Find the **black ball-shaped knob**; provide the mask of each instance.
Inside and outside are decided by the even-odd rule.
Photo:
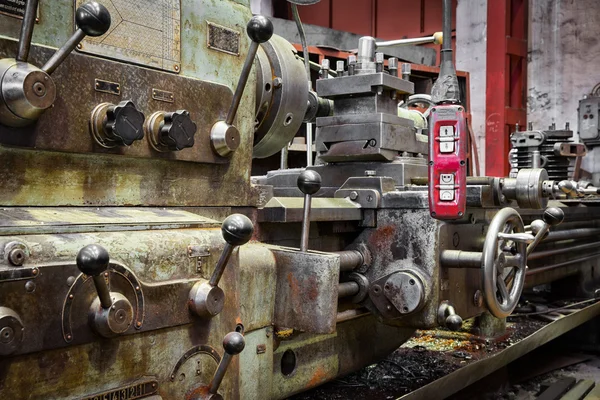
[[[273,34],[274,29],[271,21],[267,17],[260,15],[256,15],[248,22],[247,27],[247,33],[251,40],[258,43],[263,43],[269,40]]]
[[[221,229],[224,240],[228,243],[234,246],[239,246],[248,242],[253,234],[254,228],[250,219],[244,215],[238,214],[233,214],[225,219],[222,225]]]
[[[223,347],[226,353],[232,355],[236,355],[242,352],[245,347],[245,340],[242,334],[235,332],[229,332],[224,338],[223,343]]]
[[[76,262],[77,266],[81,272],[89,276],[97,276],[107,270],[110,259],[108,251],[102,246],[96,244],[92,244],[86,246],[79,251],[76,258]]]
[[[107,8],[101,4],[95,1],[90,1],[80,6],[76,11],[76,24],[86,35],[94,37],[101,36],[107,32],[111,25],[111,15]]]
[[[186,148],[194,147],[194,136],[197,130],[197,126],[192,120],[188,111],[184,110],[179,110],[172,113],[166,113],[164,119],[164,123],[161,125],[159,133],[161,143],[167,147],[172,151],[177,151]]]
[[[563,210],[559,208],[555,207],[550,207],[545,210],[542,218],[543,218],[544,222],[551,226],[555,226],[563,222],[565,216]]]
[[[463,321],[461,317],[457,314],[453,314],[448,316],[445,321],[446,322],[446,326],[449,330],[454,331],[458,331],[462,326]]]
[[[311,170],[305,170],[298,176],[297,183],[298,188],[305,194],[311,195],[316,193],[320,190],[322,181],[320,174],[315,171]]]
[[[130,146],[134,141],[143,139],[144,135],[144,131],[143,127],[145,118],[144,114],[140,112],[132,101],[128,100],[121,102],[117,105],[108,108],[104,125],[104,130],[108,139],[116,142],[121,145]]]

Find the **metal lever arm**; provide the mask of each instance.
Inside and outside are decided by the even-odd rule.
[[[39,0],[29,0],[27,2],[20,33],[19,41],[16,59],[18,61],[27,62],[31,45],[33,31],[35,23]]]
[[[530,255],[537,246],[546,236],[549,231],[551,226],[555,226],[561,223],[564,219],[564,213],[561,208],[551,207],[545,210],[541,220],[536,220],[532,222],[531,227],[532,232],[535,236],[534,240],[527,246],[527,255]]]
[[[241,353],[244,349],[245,345],[245,340],[242,334],[235,332],[230,332],[225,337],[223,341],[223,347],[225,352],[209,386],[208,389],[209,394],[216,395],[221,384],[228,367],[229,366],[234,355]]]
[[[78,28],[74,34],[67,41],[46,63],[41,69],[51,75],[56,69],[86,36],[90,36],[95,37],[100,36],[107,32],[111,24],[111,16],[108,10],[102,4],[92,1],[81,5],[76,11],[76,21]]]
[[[81,249],[77,255],[76,263],[80,271],[85,274],[92,277],[102,308],[109,309],[112,305],[112,301],[108,286],[102,274],[108,269],[110,259],[109,254],[105,248],[96,244],[92,244]]]
[[[230,155],[236,150],[239,145],[239,132],[233,124],[242,96],[252,68],[259,44],[268,41],[271,37],[273,33],[273,26],[271,21],[267,18],[261,15],[256,15],[250,21],[247,26],[247,33],[252,41],[242,69],[241,75],[237,85],[229,111],[225,120],[216,122],[211,129],[211,141],[214,151],[222,157],[226,157]]]
[[[299,176],[297,182],[298,187],[304,194],[304,203],[303,212],[302,229],[300,251],[305,252],[308,250],[308,246],[310,222],[312,195],[318,192],[321,186],[321,176],[316,171],[310,170],[304,170]]]
[[[252,223],[246,216],[239,214],[234,214],[225,219],[222,225],[221,229],[223,237],[226,242],[222,253],[208,282],[204,281],[197,282],[190,291],[190,308],[193,313],[201,317],[211,317],[220,313],[223,308],[225,295],[222,289],[218,285],[234,249],[248,242],[253,234],[254,228]]]

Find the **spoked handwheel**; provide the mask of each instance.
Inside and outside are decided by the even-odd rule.
[[[482,286],[484,290],[484,296],[489,310],[496,318],[504,318],[511,314],[517,304],[523,288],[526,274],[527,250],[527,243],[533,241],[533,236],[525,232],[524,225],[518,212],[512,208],[507,207],[499,211],[493,219],[488,229],[484,245],[481,265],[482,273]]]

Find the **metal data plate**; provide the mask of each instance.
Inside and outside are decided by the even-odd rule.
[[[20,19],[22,19],[26,8],[27,0],[0,0],[0,15],[5,15]],[[39,22],[39,7],[36,13],[36,22]]]
[[[98,37],[86,37],[81,43],[79,51],[164,70],[175,72],[179,72],[181,67],[180,31],[181,25],[181,17],[180,0],[106,0],[102,2],[110,12],[112,20],[111,27],[105,35]],[[75,6],[79,6],[87,0],[75,0]]]

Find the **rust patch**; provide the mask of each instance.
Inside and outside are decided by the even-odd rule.
[[[319,366],[316,370],[315,372],[308,383],[307,387],[309,388],[314,387],[326,381],[328,378],[327,372],[322,368],[324,367]]]

